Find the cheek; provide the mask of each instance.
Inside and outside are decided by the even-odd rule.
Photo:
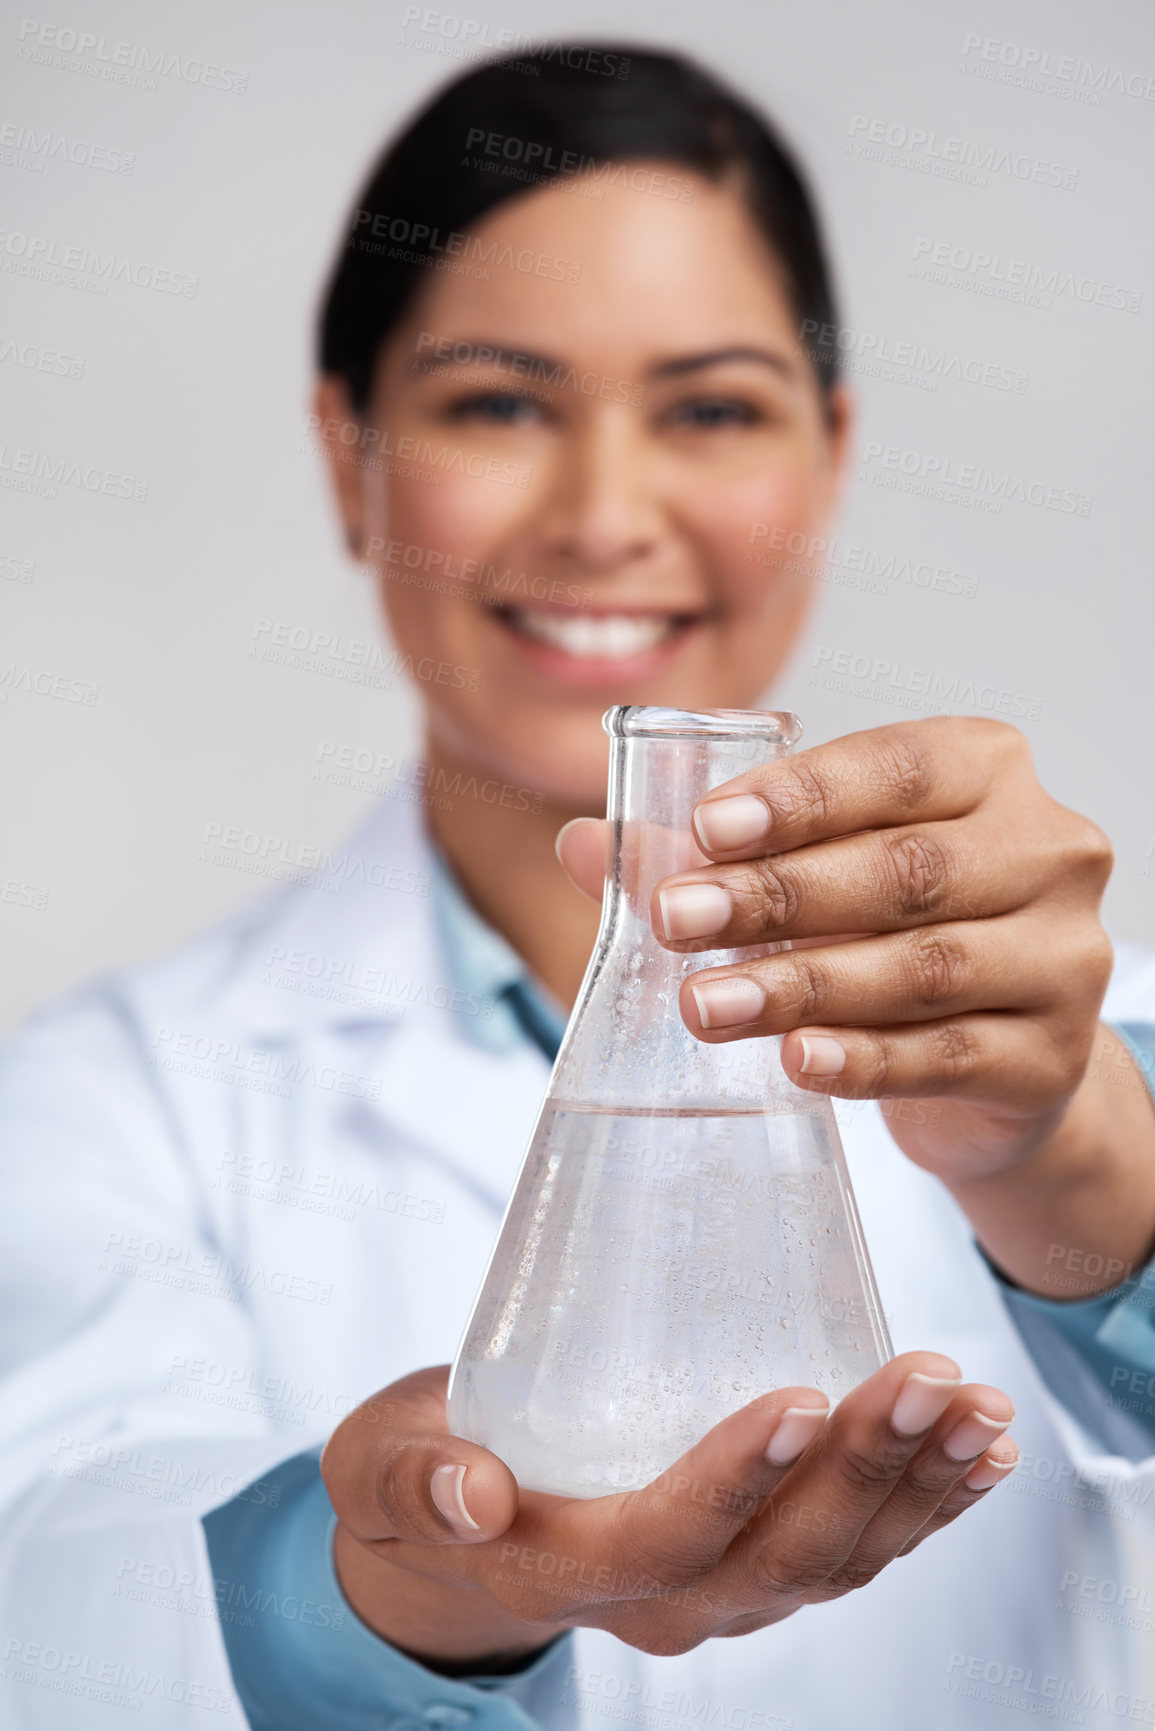
[[[800,468],[770,463],[757,472],[729,481],[717,479],[709,486],[682,497],[682,518],[733,605],[743,610],[762,610],[778,588],[783,601],[804,582],[811,568],[817,518],[812,477]],[[775,579],[768,594],[768,577]]]

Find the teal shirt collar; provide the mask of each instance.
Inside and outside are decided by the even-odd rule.
[[[453,982],[466,993],[475,994],[479,1002],[492,1004],[492,1015],[461,1018],[471,1039],[488,1050],[510,1050],[519,1042],[531,1038],[551,1059],[556,1055],[568,1018],[563,1008],[532,975],[520,955],[474,910],[440,853],[433,854],[431,900],[439,935]]]

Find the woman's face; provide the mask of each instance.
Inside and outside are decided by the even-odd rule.
[[[841,396],[827,415],[773,261],[735,191],[680,173],[689,201],[612,182],[598,198],[586,180],[533,191],[499,207],[472,232],[469,245],[431,278],[382,352],[362,447],[372,459],[332,465],[352,543],[375,568],[396,648],[412,661],[434,751],[569,807],[600,809],[608,748],[599,718],[613,702],[711,708],[754,706],[789,654],[809,604],[810,563],[787,550],[820,533],[833,501],[847,433]],[[327,380],[318,403],[323,419],[350,419],[338,386]],[[662,185],[649,172],[632,177],[642,186]]]

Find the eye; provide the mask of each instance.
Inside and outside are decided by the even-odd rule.
[[[741,399],[723,396],[702,396],[683,400],[667,411],[666,417],[673,425],[694,430],[711,430],[731,427],[756,425],[764,419],[762,411],[755,405]]]
[[[449,408],[449,417],[456,422],[481,422],[496,425],[512,425],[534,421],[541,417],[543,406],[521,394],[497,390],[471,393],[454,401]]]

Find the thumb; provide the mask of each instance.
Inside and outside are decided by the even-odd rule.
[[[518,1486],[508,1467],[487,1449],[453,1436],[446,1429],[445,1406],[448,1366],[414,1373],[380,1392],[350,1414],[331,1436],[321,1455],[321,1473],[338,1520],[361,1542],[399,1539],[424,1545],[479,1543],[494,1539],[506,1530],[518,1511]]]
[[[554,845],[557,856],[570,881],[587,896],[599,902],[602,898],[604,881],[609,869],[610,825],[603,819],[581,817],[570,820],[559,832]]]

